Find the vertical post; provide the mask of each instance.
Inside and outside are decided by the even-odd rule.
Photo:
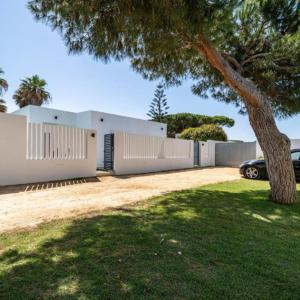
[[[26,136],[27,134],[26,139],[27,137],[26,142],[27,142],[26,147],[27,148],[26,151],[26,158],[27,160],[30,159],[30,123],[27,123],[27,127]]]
[[[33,152],[34,148],[33,147],[34,131],[34,127],[32,123],[30,124],[31,130],[30,129],[31,136],[30,141],[31,145],[30,150],[31,148],[30,158],[32,161],[33,157]]]

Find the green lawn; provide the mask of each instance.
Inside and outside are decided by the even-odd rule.
[[[197,189],[168,194],[151,200],[148,206],[118,210],[100,216],[72,221],[61,221],[45,225],[33,231],[7,235],[0,238],[0,299],[7,299],[182,299],[232,299],[236,298],[279,299],[299,299],[300,291],[300,203],[293,206],[279,206],[268,201],[268,189],[267,182],[241,180],[236,182],[211,185]]]

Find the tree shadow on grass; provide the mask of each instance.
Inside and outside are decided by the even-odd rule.
[[[58,224],[44,226],[35,232],[19,234],[24,240],[22,246],[18,246],[13,242],[0,256],[0,266],[3,265],[0,280],[0,299],[7,299],[121,299],[141,299],[242,298],[298,298],[300,289],[300,238],[300,208],[298,204],[291,207],[279,206],[266,200],[267,190],[235,192],[200,189],[171,194],[155,200],[150,208],[128,209],[120,209],[106,215],[74,221],[67,225]],[[39,231],[47,237],[43,240],[36,242],[40,237]],[[64,232],[55,238],[58,231]]]

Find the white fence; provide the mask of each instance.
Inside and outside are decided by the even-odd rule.
[[[238,142],[234,143],[226,142],[221,142],[216,144],[215,149],[215,164],[218,166],[225,166],[238,167],[242,162],[256,158],[256,142]]]
[[[41,124],[27,124],[26,117],[16,115],[0,113],[0,186],[5,185],[31,183],[85,177],[96,176],[96,142],[95,131],[83,129],[62,126]]]
[[[193,151],[193,141],[189,141],[185,140],[164,138],[160,137],[146,136],[123,133],[114,133],[114,172],[117,174],[132,174],[153,172],[180,169],[193,168],[194,164]]]
[[[87,141],[89,130],[85,129],[58,125],[27,123],[27,153],[26,158],[30,160],[40,160],[44,159],[53,160],[66,160],[87,159]]]
[[[151,136],[135,135],[131,134],[123,133],[124,145],[124,153],[123,155],[124,159],[164,159],[162,158],[171,159],[176,159],[181,158],[183,159],[190,158],[191,151],[190,147],[190,143],[184,140],[175,139],[158,137]]]

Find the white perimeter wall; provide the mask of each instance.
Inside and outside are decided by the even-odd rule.
[[[44,159],[34,160],[26,159],[27,149],[27,124],[26,117],[22,116],[0,113],[0,185],[7,185],[29,183],[57,180],[96,176],[96,137],[91,136],[94,131],[90,131],[87,140],[87,148],[86,159],[58,159],[52,160]]]
[[[148,121],[129,117],[94,111],[89,111],[77,113],[29,105],[13,113],[17,115],[25,115],[30,123],[42,123],[57,124],[89,129],[93,129],[97,131],[97,168],[104,168],[104,135],[116,132],[124,132],[134,134],[138,134],[150,136],[167,137],[167,125],[163,123]]]
[[[167,125],[162,123],[149,121],[116,115],[101,112],[97,112],[91,111],[91,117],[92,123],[90,127],[97,131],[97,168],[104,168],[104,134],[110,134],[116,132],[122,132],[132,134],[136,134],[148,136],[166,137],[167,133]],[[103,121],[100,120],[103,119]]]
[[[291,139],[291,149],[300,149],[300,139]],[[263,153],[260,146],[258,142],[256,142],[256,157],[259,158],[263,157]]]
[[[193,146],[193,141],[177,139],[173,139],[151,136],[146,136],[121,133],[119,132],[114,134],[114,171],[117,175],[145,173],[192,168],[194,167]]]

